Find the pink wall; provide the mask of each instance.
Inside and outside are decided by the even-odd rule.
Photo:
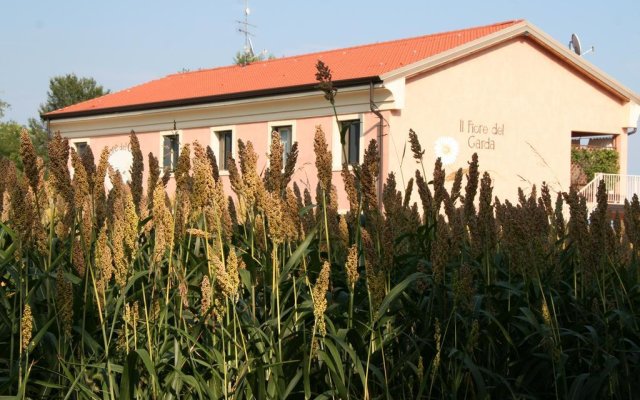
[[[341,150],[332,148],[332,135],[339,135],[333,115],[320,117],[306,118],[283,121],[283,125],[291,122],[295,125],[294,132],[294,141],[298,142],[299,153],[297,167],[291,182],[296,182],[302,191],[306,188],[310,191],[314,200],[317,181],[314,147],[313,146],[316,126],[322,126],[330,152],[337,151],[339,155]],[[258,172],[263,174],[268,165],[268,147],[270,142],[269,127],[270,122],[263,122],[232,125],[235,131],[234,153],[237,149],[237,139],[252,143],[258,156]],[[145,191],[148,175],[148,153],[152,153],[160,159],[161,139],[161,133],[157,131],[137,133],[144,159],[145,173],[144,171]],[[101,151],[105,147],[110,148],[127,146],[129,142],[129,133],[105,136],[98,136],[89,138],[89,142],[97,161]],[[212,145],[211,127],[181,129],[181,145],[198,141],[202,146]],[[363,124],[361,144],[361,153],[364,153],[369,141],[378,137],[378,117],[371,113],[365,113],[362,118]],[[349,205],[344,189],[340,169],[334,169],[333,176],[333,183],[338,190],[339,208],[343,210],[348,209]],[[228,175],[222,172],[222,182],[228,194],[232,195]],[[175,183],[172,177],[167,187],[170,194],[175,189]],[[384,112],[385,118],[390,119],[390,113]],[[383,144],[384,150],[388,152],[387,145]],[[385,175],[388,168],[384,167]],[[387,126],[384,133],[388,132]]]

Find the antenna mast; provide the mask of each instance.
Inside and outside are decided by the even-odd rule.
[[[238,29],[238,31],[244,34],[245,41],[244,48],[244,53],[249,56],[253,57],[254,53],[253,46],[250,37],[254,35],[250,31],[250,27],[255,28],[256,26],[249,23],[248,21],[248,17],[250,13],[250,10],[248,6],[248,0],[244,0],[244,17],[243,21],[235,21],[241,26]]]

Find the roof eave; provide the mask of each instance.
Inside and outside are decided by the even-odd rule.
[[[279,95],[301,93],[316,90],[320,92],[315,83],[309,84],[269,89],[246,92],[240,92],[220,95],[181,99],[157,102],[153,103],[146,103],[79,111],[63,112],[53,112],[41,115],[41,118],[48,121],[62,119],[93,116],[138,111],[155,110],[159,109],[221,102],[233,100],[239,100]],[[342,88],[372,83],[382,83],[380,76],[369,76],[360,78],[337,81],[333,82],[336,88]]]
[[[631,90],[623,85],[546,34],[534,25],[525,20],[514,25],[436,55],[388,72],[380,76],[383,82],[416,75],[455,61],[517,37],[525,35],[573,66],[605,89],[622,99],[640,104],[640,97]]]

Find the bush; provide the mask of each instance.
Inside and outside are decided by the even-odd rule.
[[[579,165],[587,176],[588,181],[591,181],[594,177],[596,173],[606,173],[615,174],[619,173],[619,155],[617,151],[618,150],[605,148],[600,149],[580,148],[572,148],[571,153],[571,162]]]

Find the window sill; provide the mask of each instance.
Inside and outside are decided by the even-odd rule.
[[[342,172],[342,166],[341,166],[337,169],[334,167],[332,167],[332,172]],[[354,167],[353,164],[349,164],[348,166],[348,170],[352,172]]]

